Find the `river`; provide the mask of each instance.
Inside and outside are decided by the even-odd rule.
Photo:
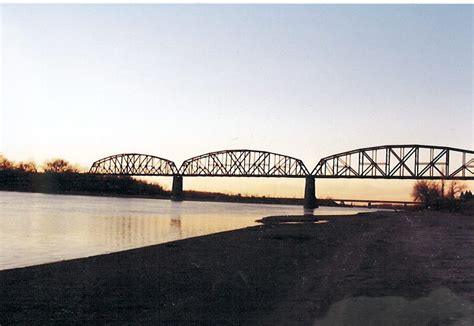
[[[303,208],[299,206],[185,201],[180,203],[167,200],[42,194],[36,193],[4,192],[0,191],[0,270],[22,267],[119,251],[177,240],[256,225],[256,220],[262,217],[274,215],[303,215]],[[354,214],[368,209],[321,207],[314,211],[314,215],[329,215]]]

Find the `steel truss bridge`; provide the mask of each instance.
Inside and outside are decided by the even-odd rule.
[[[172,200],[182,200],[182,182],[184,176],[231,177],[264,177],[287,178],[306,178],[304,204],[306,208],[318,207],[315,195],[315,179],[320,178],[394,179],[409,179],[416,180],[425,179],[434,180],[438,179],[451,180],[474,180],[474,151],[449,147],[422,145],[384,145],[375,147],[362,148],[336,154],[322,158],[310,172],[305,165],[302,160],[286,155],[264,151],[243,149],[216,151],[193,157],[185,160],[178,169],[173,161],[152,155],[133,153],[118,154],[106,157],[93,163],[88,173],[102,175],[149,176],[173,176]]]

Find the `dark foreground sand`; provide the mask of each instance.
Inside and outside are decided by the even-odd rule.
[[[161,324],[347,325],[474,325],[474,217],[454,214],[426,212],[410,213],[379,213],[351,217],[330,217],[327,224],[280,224],[276,223],[113,254],[28,268],[0,272],[0,324],[23,323],[63,324],[73,322],[107,324],[124,323]]]

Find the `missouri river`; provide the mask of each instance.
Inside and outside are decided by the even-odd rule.
[[[256,225],[256,220],[262,217],[274,215],[303,215],[303,208],[299,206],[186,201],[184,202],[172,202],[168,200],[81,196],[10,192],[0,192],[0,270],[33,265],[119,251],[177,240]],[[319,215],[352,214],[367,210],[351,208],[335,208],[323,207],[315,210],[314,214]]]

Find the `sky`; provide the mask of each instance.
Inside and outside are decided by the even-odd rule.
[[[357,148],[387,144],[414,143],[449,146],[473,150],[474,146],[473,87],[473,6],[467,5],[1,5],[0,10],[1,83],[0,90],[0,153],[14,160],[34,160],[40,162],[55,157],[61,157],[87,168],[96,160],[115,153],[136,152],[155,155],[173,160],[179,166],[186,158],[217,150],[239,148],[266,150],[301,158],[311,171],[321,157]],[[302,197],[305,180],[186,178],[185,189]],[[317,180],[318,196],[324,197],[408,199],[412,182],[391,181]],[[167,188],[171,184],[169,178],[158,178]]]

